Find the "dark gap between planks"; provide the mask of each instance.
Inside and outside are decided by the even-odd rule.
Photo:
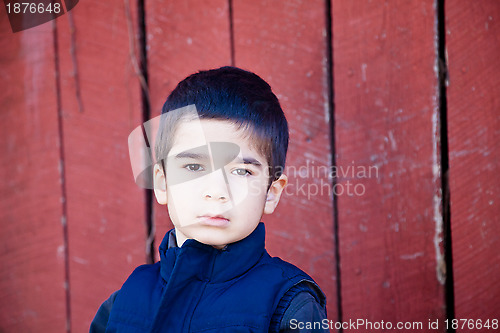
[[[446,317],[449,321],[455,318],[455,311],[453,270],[452,243],[449,180],[449,158],[448,139],[447,116],[447,86],[448,74],[446,54],[446,41],[445,0],[437,0],[437,22],[438,44],[439,82],[440,137],[441,147],[441,179],[442,201],[443,231],[444,254],[446,266],[445,295],[446,313]],[[455,329],[449,327],[448,332],[454,333]]]
[[[61,194],[62,198],[61,202],[62,208],[62,213],[61,220],[63,232],[64,256],[64,279],[66,312],[66,332],[71,333],[71,304],[70,281],[69,252],[67,209],[67,195],[65,171],[64,137],[62,102],[61,89],[60,64],[57,23],[54,20],[52,24],[53,28],[54,58],[55,66],[55,77],[57,109],[58,127],[59,153],[59,159],[60,167],[59,169],[61,182]]]
[[[233,4],[233,0],[228,0],[228,9],[229,23],[230,43],[230,50],[231,66],[235,66],[235,52],[234,31],[234,23]]]
[[[330,137],[331,157],[332,165],[336,166],[337,163],[336,158],[335,125],[335,114],[334,91],[333,55],[333,35],[331,0],[325,0],[326,47],[327,73],[328,108],[330,123]],[[342,297],[340,255],[339,237],[338,214],[338,209],[337,198],[334,192],[333,199],[333,215],[334,252],[336,264],[335,268],[336,282],[336,289],[337,299],[336,301],[338,322],[342,322],[343,320]],[[332,188],[334,188],[338,179],[334,178],[332,180]],[[339,333],[343,332],[343,328],[340,328]]]
[[[148,66],[147,55],[146,21],[145,4],[144,0],[137,0],[138,16],[139,53],[139,63],[140,71],[146,86],[141,86],[142,123],[148,122],[151,116],[149,94]],[[155,232],[153,217],[153,191],[150,189],[145,189],[144,192],[145,214],[146,237],[146,262],[151,265],[155,260],[155,253],[154,230]],[[146,134],[144,136],[144,137],[148,143]]]

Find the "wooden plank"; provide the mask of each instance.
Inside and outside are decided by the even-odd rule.
[[[66,326],[65,258],[61,204],[62,197],[61,184],[58,121],[56,91],[54,46],[52,24],[48,23],[16,34],[11,32],[4,6],[0,6],[0,73],[2,80],[0,122],[1,131],[0,142],[0,231],[0,332],[65,332]]]
[[[318,282],[327,296],[329,318],[335,321],[337,317],[337,305],[333,225],[333,216],[331,181],[328,176],[331,164],[327,77],[325,69],[327,52],[325,35],[326,23],[324,1],[233,1],[235,65],[253,71],[268,81],[280,100],[288,120],[290,129],[290,142],[286,169],[290,183],[274,215],[263,217],[267,231],[267,247],[271,255],[282,257],[305,270]]]
[[[197,71],[220,67],[231,63],[228,0],[211,0],[163,1],[146,1],[146,7],[149,80],[151,104],[151,117],[158,116],[168,95],[175,87],[180,80]],[[157,249],[166,232],[171,229],[172,225],[165,206],[160,206],[154,198],[154,222],[156,230],[155,244]]]
[[[446,43],[449,65],[448,116],[451,216],[453,262],[455,297],[455,315],[457,319],[491,320],[495,318],[500,320],[500,310],[499,306],[500,290],[498,279],[500,272],[500,204],[500,177],[498,173],[500,142],[500,63],[498,57],[500,53],[500,44],[498,38],[500,34],[500,4],[496,1],[471,2],[467,1],[446,2]],[[457,331],[477,332],[479,328],[467,329]]]
[[[144,199],[144,191],[134,183],[128,153],[127,139],[130,132],[141,123],[142,114],[139,79],[134,68],[136,35],[136,2],[130,1],[130,8],[124,7],[128,2],[121,0],[105,1],[89,0],[79,4],[63,19],[57,21],[60,71],[61,75],[61,98],[64,121],[64,162],[66,173],[71,301],[71,323],[73,332],[86,332],[100,304],[114,291],[118,289],[135,267],[146,262],[145,248],[146,228]],[[130,10],[132,16],[128,22],[126,10]]]
[[[411,322],[423,322],[423,329],[412,329],[419,332],[434,331],[427,327],[428,320],[444,320],[444,285],[440,180],[439,135],[436,62],[435,27],[436,14],[433,0],[404,2],[370,1],[334,1],[332,6],[335,104],[335,134],[338,168],[339,174],[338,205],[343,321],[365,319],[370,321]],[[363,329],[345,331],[374,331]],[[352,196],[347,193],[350,185]]]

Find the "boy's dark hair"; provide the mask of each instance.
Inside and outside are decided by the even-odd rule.
[[[254,73],[234,67],[226,66],[193,74],[181,81],[168,97],[162,109],[162,118],[155,147],[156,156],[158,160],[165,159],[171,147],[176,124],[182,117],[178,115],[169,120],[164,120],[169,112],[194,104],[200,119],[211,119],[226,120],[248,131],[249,138],[259,153],[266,157],[269,165],[270,181],[278,179],[284,169],[289,137],[287,120],[277,98],[268,83]]]

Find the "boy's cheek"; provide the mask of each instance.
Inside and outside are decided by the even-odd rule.
[[[265,196],[267,193],[267,178],[263,179],[258,178],[248,183],[249,187],[249,193],[250,193],[254,196]]]
[[[253,179],[249,180],[245,178],[245,180],[243,181],[232,182],[230,186],[234,204],[237,205],[243,202],[247,199],[255,197],[260,197],[266,195],[266,185],[261,180],[257,179]]]
[[[194,218],[193,220],[192,215],[190,219],[190,213],[196,213],[192,211],[194,202],[192,193],[185,186],[179,185],[175,185],[168,188],[168,200],[167,198],[168,213],[172,221],[176,227],[181,227],[189,225],[194,223]]]

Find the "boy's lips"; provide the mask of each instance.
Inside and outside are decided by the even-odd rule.
[[[220,227],[224,227],[228,225],[230,221],[228,219],[221,215],[202,215],[197,218],[200,224],[210,226]]]

